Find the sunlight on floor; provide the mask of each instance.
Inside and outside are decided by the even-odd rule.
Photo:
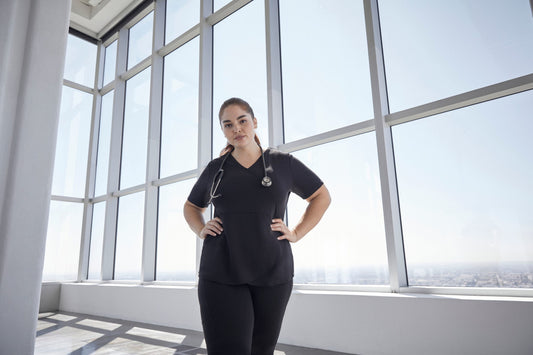
[[[181,344],[186,337],[186,335],[179,334],[161,331],[143,328],[135,327],[126,332],[126,334],[129,334],[142,337],[146,337],[158,340],[161,340]]]
[[[148,354],[199,355],[207,355],[206,344],[202,332],[192,330],[168,327],[102,317],[63,312],[59,313],[51,312],[39,314],[38,319],[34,355],[93,354],[112,354],[135,355]],[[273,355],[342,355],[344,354],[282,344],[278,345]]]
[[[97,328],[109,331],[112,331],[120,327],[122,325],[115,323],[107,322],[96,320],[88,319],[84,319],[76,323],[84,326]]]

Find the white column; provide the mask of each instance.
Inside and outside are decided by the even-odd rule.
[[[0,93],[0,313],[0,354],[33,354],[42,276],[56,141],[70,9],[70,0],[43,1],[36,0],[0,1]]]

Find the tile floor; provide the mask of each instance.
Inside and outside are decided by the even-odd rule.
[[[74,313],[61,312],[59,313],[41,313],[38,320],[35,350],[35,355],[52,355],[72,354],[76,355],[97,354],[155,354],[194,355],[207,354],[202,332],[166,327]],[[274,355],[348,355],[343,353],[278,344]]]

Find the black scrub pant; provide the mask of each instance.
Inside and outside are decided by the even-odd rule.
[[[198,286],[198,292],[202,322],[208,353],[210,355],[272,355],[278,339],[285,310],[292,291],[292,280],[284,284],[272,286],[227,285],[200,279]]]

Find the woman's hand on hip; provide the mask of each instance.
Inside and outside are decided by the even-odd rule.
[[[283,221],[284,220],[277,218],[279,219],[273,219],[272,222],[271,227],[272,231],[282,232],[282,235],[277,238],[279,240],[283,240],[285,239],[293,243],[297,242],[299,239],[295,231],[296,230],[291,230],[287,227]]]
[[[201,239],[205,239],[208,235],[212,236],[216,236],[220,234],[223,230],[222,225],[222,221],[219,217],[215,217],[215,218],[208,221],[202,229],[199,236]]]

